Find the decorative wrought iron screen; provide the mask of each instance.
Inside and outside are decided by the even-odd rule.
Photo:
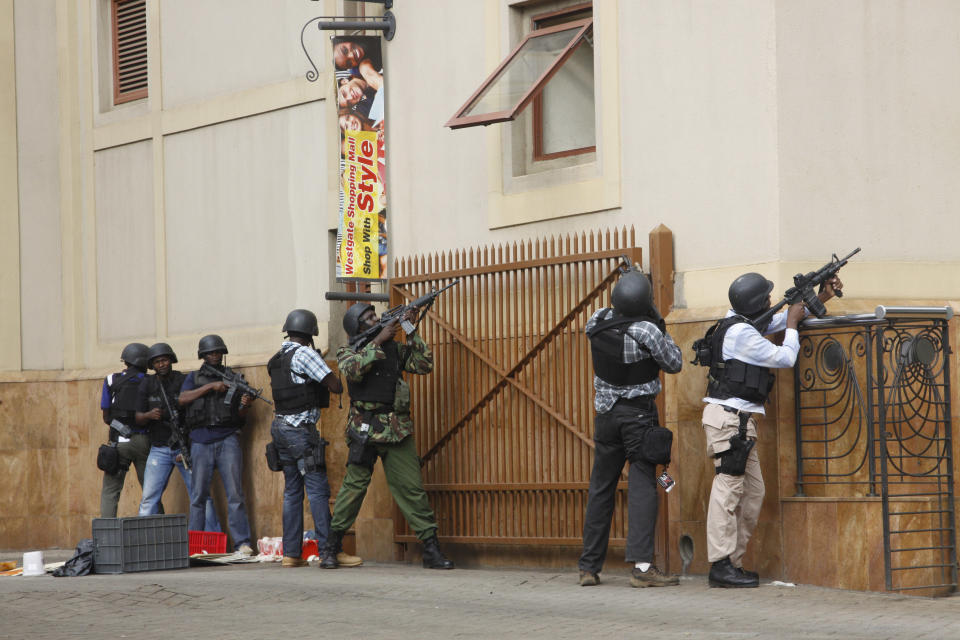
[[[436,370],[429,376],[409,376],[418,449],[423,460],[425,486],[439,519],[442,538],[457,542],[562,545],[580,545],[591,465],[593,409],[592,370],[589,348],[582,330],[593,312],[609,304],[609,294],[623,259],[640,263],[641,254],[632,231],[574,236],[402,260],[397,266],[397,277],[390,280],[391,305],[408,301],[459,278],[461,283],[443,293],[418,329],[435,354]],[[610,542],[623,544],[626,536],[626,481],[621,479]],[[416,541],[398,513],[394,538],[399,542]]]
[[[904,318],[884,314],[879,307],[878,313],[808,321],[801,328],[800,353],[795,371],[796,411],[797,494],[835,497],[881,496],[883,516],[886,589],[899,591],[956,589],[957,580],[950,396],[948,314],[940,307],[940,317],[917,317],[919,309]]]

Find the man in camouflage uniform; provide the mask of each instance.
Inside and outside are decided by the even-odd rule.
[[[337,496],[326,546],[321,555],[321,568],[338,568],[337,554],[341,549],[343,535],[353,524],[361,507],[377,458],[381,460],[390,491],[411,528],[423,545],[423,567],[438,569],[453,569],[453,564],[440,551],[436,535],[437,523],[423,486],[410,413],[410,389],[402,377],[402,372],[424,375],[433,370],[432,352],[423,340],[414,332],[403,345],[393,341],[400,324],[394,321],[385,325],[373,339],[360,348],[342,347],[337,354],[339,370],[346,378],[351,398],[346,434],[349,451],[346,474]],[[379,323],[373,305],[358,303],[349,308],[343,319],[344,328],[350,338]],[[410,322],[415,321],[415,311],[411,311]]]

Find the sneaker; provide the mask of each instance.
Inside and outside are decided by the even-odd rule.
[[[666,575],[659,570],[655,565],[651,564],[647,571],[641,571],[637,568],[634,568],[631,573],[630,582],[631,586],[639,588],[648,587],[673,586],[678,585],[679,581],[678,577],[674,575]]]
[[[341,551],[337,553],[336,557],[338,565],[344,567],[355,567],[360,566],[364,563],[361,557],[348,554],[345,552]]]
[[[588,571],[580,570],[579,575],[579,586],[594,586],[600,584],[599,573],[593,573]]]
[[[296,557],[287,556],[283,556],[281,564],[282,567],[294,568],[308,566],[308,561],[302,558]]]
[[[236,553],[242,556],[248,557],[253,555],[253,550],[249,544],[242,544],[236,549]]]

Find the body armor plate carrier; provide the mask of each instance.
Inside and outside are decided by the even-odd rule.
[[[292,415],[314,408],[323,408],[329,406],[329,392],[323,384],[307,377],[305,383],[298,383],[293,381],[291,367],[293,358],[300,348],[310,348],[302,346],[279,351],[268,361],[267,368],[271,380],[272,394],[275,405],[275,414],[280,415]]]
[[[107,383],[111,401],[109,416],[111,420],[116,420],[131,427],[135,427],[135,417],[138,407],[138,390],[142,379],[141,372],[133,369],[128,369],[121,373],[112,375]]]
[[[737,359],[723,360],[722,352],[723,342],[729,328],[740,323],[749,322],[744,316],[734,315],[719,322],[712,331],[712,336],[708,334],[712,356],[706,393],[708,397],[722,400],[733,397],[761,404],[765,403],[775,381],[775,377],[768,367],[749,364]]]
[[[643,321],[654,322],[648,317],[615,317],[597,322],[587,334],[591,344],[592,360],[595,374],[603,381],[616,386],[638,386],[656,379],[660,371],[660,365],[652,358],[648,358],[632,363],[623,363],[624,339],[634,339],[627,335],[627,329],[634,322]]]
[[[241,394],[235,394],[232,401],[229,405],[224,402],[225,393],[215,393],[211,392],[198,398],[187,406],[185,418],[187,426],[192,430],[199,427],[218,426],[224,427],[233,426],[242,426],[244,420],[238,416]],[[208,383],[220,381],[220,378],[201,375],[198,371],[193,373],[195,388],[201,387]],[[234,375],[233,371],[229,368],[223,368],[227,373]]]
[[[352,402],[362,401],[383,403],[393,405],[397,383],[400,376],[400,363],[397,342],[391,341],[386,343],[381,347],[387,356],[384,360],[376,360],[360,382],[348,381],[348,388]]]

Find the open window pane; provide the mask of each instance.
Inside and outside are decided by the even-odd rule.
[[[592,26],[592,18],[552,28],[535,31],[529,34],[446,125],[453,128],[511,120],[525,107],[574,52]]]
[[[534,125],[540,127],[540,145],[534,155],[549,156],[581,149],[592,149],[596,146],[594,80],[594,52],[591,43],[585,40],[577,48],[570,58],[544,87],[540,97],[540,122]]]

